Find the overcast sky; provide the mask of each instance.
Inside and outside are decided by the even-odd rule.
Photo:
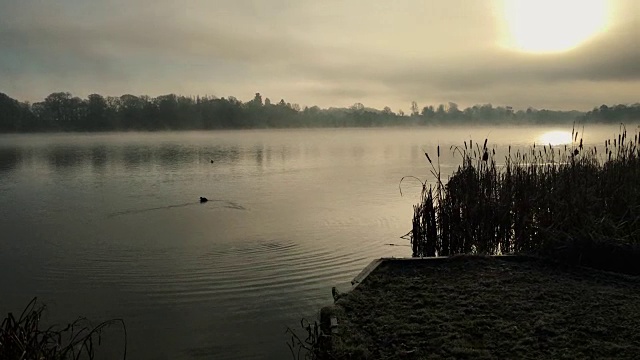
[[[53,91],[68,91],[83,98],[92,93],[118,96],[126,93],[155,96],[165,94],[233,96],[249,101],[257,91],[274,101],[281,99],[302,105],[348,106],[358,101],[370,107],[407,110],[412,99],[421,106],[452,101],[464,106],[482,103],[527,107],[588,110],[599,104],[640,102],[640,2],[633,0],[610,0],[607,28],[573,50],[550,54],[523,53],[503,46],[505,19],[500,0],[238,0],[228,1],[194,0],[175,1],[163,0],[0,0],[0,91],[20,100],[39,101]],[[567,28],[581,20],[581,8],[576,8],[574,14],[564,14]],[[545,16],[540,16],[540,27],[545,28]]]

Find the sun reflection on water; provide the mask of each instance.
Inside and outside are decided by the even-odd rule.
[[[572,136],[571,132],[567,131],[555,130],[557,131],[551,131],[544,133],[540,136],[538,138],[537,142],[545,145],[549,144],[553,146],[558,145],[568,144],[572,142]]]

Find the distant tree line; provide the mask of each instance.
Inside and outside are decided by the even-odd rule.
[[[185,97],[172,94],[155,97],[127,95],[115,97],[92,94],[85,100],[66,92],[57,92],[49,95],[41,102],[31,103],[21,102],[0,92],[0,132],[92,131],[146,130],[244,129],[249,128],[330,127],[360,127],[383,126],[428,125],[434,124],[451,125],[459,124],[542,123],[572,122],[577,119],[598,122],[617,122],[627,119],[638,119],[639,106],[616,105],[610,108],[604,105],[589,112],[540,110],[531,108],[515,111],[510,107],[495,107],[490,104],[473,106],[461,110],[455,102],[420,108],[414,100],[411,105],[408,115],[401,110],[394,112],[389,107],[379,110],[365,107],[361,102],[347,108],[334,108],[322,109],[316,106],[302,108],[298,105],[289,103],[284,100],[273,102],[257,93],[251,101],[243,102],[232,96],[219,98],[212,96]]]
[[[604,105],[597,107],[583,115],[581,119],[587,122],[621,123],[628,123],[640,120],[640,103],[636,103],[629,106],[625,105],[616,105],[611,107]]]

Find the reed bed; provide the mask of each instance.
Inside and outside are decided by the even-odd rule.
[[[46,307],[37,303],[37,299],[35,297],[27,306],[17,319],[11,312],[6,316],[0,326],[0,359],[13,360],[63,360],[94,359],[96,347],[101,344],[103,330],[112,325],[122,325],[124,337],[123,359],[126,359],[126,328],[123,320],[117,319],[107,321],[92,327],[86,318],[80,318],[62,328],[54,326],[46,328],[42,327],[41,320]]]
[[[471,142],[449,149],[462,158],[462,163],[445,184],[440,171],[440,146],[434,159],[424,152],[436,183],[424,182],[419,203],[414,206],[412,229],[406,236],[410,239],[414,257],[447,256],[457,254],[537,254],[587,266],[640,275],[640,131],[630,135],[622,124],[618,137],[603,142],[603,147],[594,146],[586,148],[574,125],[571,144],[561,146],[535,145],[524,151],[508,149],[504,162],[498,163],[495,148],[488,147],[486,138],[483,144]]]

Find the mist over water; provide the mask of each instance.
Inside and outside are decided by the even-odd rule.
[[[405,129],[261,130],[202,132],[9,135],[0,136],[0,312],[20,312],[34,295],[48,305],[50,320],[65,323],[81,315],[97,321],[123,317],[128,327],[129,359],[279,359],[288,358],[286,326],[298,329],[300,317],[313,318],[321,306],[331,304],[331,286],[347,286],[352,278],[373,259],[383,256],[410,256],[410,249],[407,241],[398,238],[410,229],[412,212],[421,186],[417,181],[403,181],[401,198],[398,187],[400,178],[409,174],[424,179],[430,177],[424,150],[435,159],[436,146],[441,145],[441,172],[448,176],[459,164],[449,147],[471,139],[481,145],[485,138],[503,152],[509,144],[515,148],[531,145],[548,132],[572,128],[526,127],[500,128],[435,128]],[[616,133],[617,126],[590,126],[585,129],[585,144],[599,144]],[[117,352],[121,340],[115,336],[109,342]],[[210,199],[200,204],[199,196]]]

